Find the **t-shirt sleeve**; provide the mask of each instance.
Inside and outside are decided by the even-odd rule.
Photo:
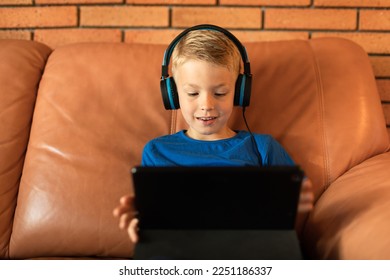
[[[263,164],[266,165],[293,165],[295,164],[291,157],[290,156],[281,144],[275,139],[271,136],[269,136],[267,140],[267,145],[266,149],[262,152],[263,158]]]
[[[141,163],[142,166],[154,166],[155,164],[153,158],[154,160],[153,151],[152,153],[153,147],[153,146],[152,142],[148,142],[144,147],[142,154],[142,158]]]

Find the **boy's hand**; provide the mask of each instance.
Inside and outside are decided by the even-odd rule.
[[[120,198],[119,204],[113,211],[113,216],[119,218],[119,228],[123,230],[127,230],[129,237],[132,242],[137,243],[138,241],[138,219],[134,217],[136,216],[136,212],[134,208],[134,195],[125,195]]]
[[[312,183],[310,179],[309,178],[305,178],[302,182],[301,191],[299,199],[298,212],[302,213],[311,211],[313,208],[314,199],[314,195],[312,191]]]

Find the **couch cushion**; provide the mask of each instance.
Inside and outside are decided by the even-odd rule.
[[[132,166],[140,163],[142,149],[146,141],[159,135],[169,133],[171,113],[164,109],[159,89],[160,65],[164,47],[120,44],[77,44],[56,49],[50,57],[40,86],[18,201],[10,249],[11,258],[92,256],[111,257],[131,257],[133,248],[125,232],[119,231],[117,221],[112,215],[112,210],[117,204],[120,196],[133,191],[130,176]]]

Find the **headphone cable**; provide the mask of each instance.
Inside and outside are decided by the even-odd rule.
[[[250,135],[254,148],[256,154],[258,159],[259,166],[261,166],[263,165],[262,161],[262,157],[259,151],[258,146],[255,139],[253,134],[250,129],[246,119],[245,112],[246,107],[244,106],[242,109],[243,118],[247,129],[250,134]]]

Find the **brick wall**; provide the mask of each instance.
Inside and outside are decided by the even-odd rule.
[[[149,42],[168,43],[184,28],[201,23],[211,23],[230,29],[242,41],[316,38],[323,36],[336,36],[348,38],[360,44],[369,54],[375,73],[390,136],[390,0],[0,0],[0,38],[14,38],[40,41],[54,48],[60,45],[84,41],[129,42]]]

